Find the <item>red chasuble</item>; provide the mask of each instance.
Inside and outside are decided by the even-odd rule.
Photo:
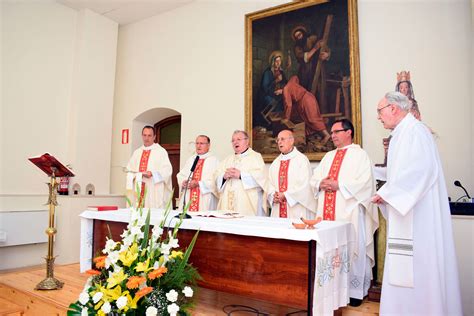
[[[325,191],[324,202],[324,209],[323,220],[329,220],[334,221],[335,219],[336,195],[336,191]],[[345,149],[337,150],[336,154],[332,163],[328,176],[333,180],[338,180],[339,171],[346,152],[348,148]]]
[[[280,160],[279,177],[279,192],[286,192],[288,188],[288,172],[290,160],[282,160],[281,162]],[[287,218],[287,201],[285,200],[285,201],[280,203],[279,212],[279,216],[282,218]]]
[[[147,171],[147,167],[149,158],[150,156],[151,150],[143,150],[142,155],[140,161],[139,168],[139,172],[143,172]],[[143,203],[144,206],[144,200],[145,187],[145,183],[142,181],[140,196],[138,204],[140,207]]]
[[[190,192],[190,199],[191,203],[189,209],[189,211],[199,211],[200,190],[199,186],[196,187],[191,189]],[[202,176],[202,172],[204,161],[204,159],[199,159],[192,177],[192,180],[200,181]]]

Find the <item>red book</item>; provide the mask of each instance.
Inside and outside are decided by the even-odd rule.
[[[53,172],[55,177],[74,177],[74,173],[60,162],[53,156],[48,153],[46,153],[40,156],[28,158],[30,161],[43,171],[49,176],[53,176]]]
[[[87,210],[100,211],[109,211],[118,210],[118,206],[88,206]]]

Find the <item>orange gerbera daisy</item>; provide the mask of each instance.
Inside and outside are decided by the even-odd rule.
[[[153,288],[151,287],[144,287],[135,294],[135,298],[140,298],[148,294],[153,291]]]
[[[88,270],[84,273],[91,275],[99,275],[102,273],[99,271],[94,269],[90,269]]]
[[[96,268],[98,268],[100,269],[105,267],[105,261],[107,257],[108,256],[100,256],[93,259],[93,260],[95,264]]]
[[[159,268],[154,270],[149,273],[148,274],[148,278],[151,280],[155,280],[153,279],[158,278],[162,276],[162,275],[168,271],[169,270],[165,267],[161,267]]]
[[[129,278],[127,283],[126,284],[126,285],[128,289],[133,289],[138,288],[138,286],[142,283],[146,281],[146,278],[144,277],[137,276],[133,276]]]

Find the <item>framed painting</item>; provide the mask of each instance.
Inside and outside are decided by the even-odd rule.
[[[326,152],[334,149],[330,134],[331,125],[335,120],[346,118],[351,120],[355,128],[354,143],[361,143],[360,79],[359,66],[357,12],[357,0],[315,0],[290,3],[252,13],[246,15],[246,31],[245,126],[251,138],[252,148],[261,153],[267,163],[273,161],[279,154],[276,139],[279,132],[284,129],[292,129],[295,139],[295,146],[312,161],[320,161]]]

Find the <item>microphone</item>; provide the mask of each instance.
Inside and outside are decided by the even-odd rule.
[[[463,189],[466,194],[467,198],[470,199],[471,199],[471,198],[467,191],[458,180],[455,180],[454,183],[454,185]]]
[[[197,155],[190,170],[190,171],[192,174],[195,170],[198,162],[200,158],[199,155]]]
[[[187,184],[184,191],[183,196],[183,211],[186,204],[186,195],[188,188],[189,181],[196,168],[198,162],[200,158],[198,154],[195,158],[191,167],[189,175],[187,179]],[[193,218],[188,214],[187,214],[183,217],[186,218]],[[182,215],[180,214],[179,214],[174,217],[179,217]]]

